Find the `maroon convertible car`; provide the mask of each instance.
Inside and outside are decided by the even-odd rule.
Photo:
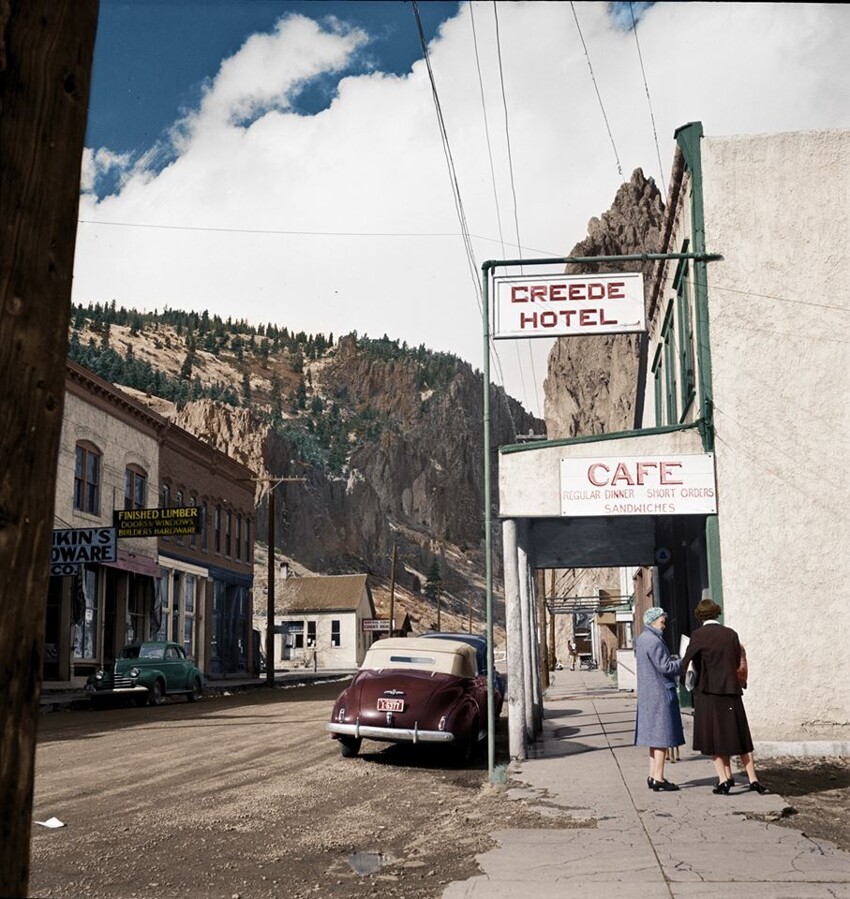
[[[337,699],[327,728],[333,738],[339,740],[342,757],[351,757],[359,753],[362,738],[387,742],[435,743],[449,746],[459,761],[468,761],[486,734],[487,712],[487,677],[479,672],[473,647],[461,641],[417,638],[389,638],[379,640],[368,651],[360,669],[349,686]]]

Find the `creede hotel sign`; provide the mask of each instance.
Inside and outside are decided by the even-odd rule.
[[[511,276],[494,277],[494,339],[569,336],[646,331],[642,273],[621,273],[621,274]]]
[[[700,454],[575,458],[562,458],[560,472],[561,512],[563,516],[581,517],[600,516],[713,514],[717,512],[714,454]]]

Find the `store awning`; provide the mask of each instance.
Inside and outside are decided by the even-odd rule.
[[[154,558],[142,555],[118,548],[117,553],[117,558],[115,562],[101,563],[106,566],[132,572],[146,576],[157,578],[162,576],[162,570]]]

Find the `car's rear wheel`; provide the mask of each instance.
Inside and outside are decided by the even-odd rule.
[[[196,677],[191,690],[187,695],[188,702],[197,702],[201,698],[202,690],[200,679]]]
[[[346,737],[340,737],[339,740],[341,757],[346,758],[351,758],[357,756],[361,746],[362,738]]]
[[[162,680],[157,679],[149,690],[149,703],[154,706],[158,706],[162,704],[164,700],[164,686]]]

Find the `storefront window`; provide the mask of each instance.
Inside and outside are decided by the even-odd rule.
[[[127,610],[125,626],[125,640],[128,644],[142,641],[144,637],[144,594],[138,589],[137,578],[133,578],[130,592],[127,599]]]
[[[159,641],[167,640],[168,608],[168,598],[167,594],[168,582],[168,576],[156,578],[155,583],[155,594],[151,617],[151,639]]]
[[[96,659],[97,649],[96,644],[97,626],[96,574],[94,570],[84,566],[74,580],[72,609],[74,618],[73,639],[73,658],[78,659]]]
[[[180,620],[181,577],[179,572],[175,571],[172,578],[171,613],[171,624],[169,637],[172,641],[179,642],[181,638]]]
[[[195,614],[195,599],[197,578],[193,575],[186,575],[184,581],[184,613],[183,636],[183,647],[188,657],[194,657],[194,636]]]

